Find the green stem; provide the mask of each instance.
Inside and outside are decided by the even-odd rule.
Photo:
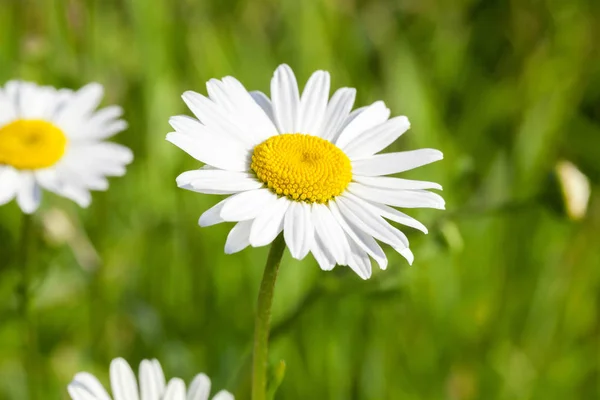
[[[282,233],[273,242],[270,249],[259,292],[255,325],[253,364],[252,389],[252,400],[266,400],[267,380],[268,350],[269,327],[270,323],[271,311],[274,289],[279,267],[285,248],[285,243]]]
[[[32,322],[30,312],[30,291],[29,293],[30,279],[29,257],[33,226],[33,217],[23,213],[17,258],[17,267],[19,270],[21,279],[17,289],[18,312],[21,318],[23,341],[23,350],[22,354],[24,367],[26,372],[26,383],[30,399],[36,399],[36,390],[35,371],[36,367],[35,332]]]

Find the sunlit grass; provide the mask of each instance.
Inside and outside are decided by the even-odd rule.
[[[427,147],[443,149],[445,160],[408,175],[442,183],[448,211],[422,210],[408,211],[431,226],[429,235],[407,231],[416,259],[412,268],[390,250],[390,266],[365,283],[343,266],[330,273],[321,272],[311,258],[299,263],[285,255],[275,297],[272,361],[286,360],[287,369],[277,399],[590,399],[598,396],[600,254],[597,249],[600,203],[596,193],[600,172],[600,60],[597,39],[599,7],[594,1],[549,2],[461,1],[450,2],[322,0],[249,2],[233,0],[203,2],[156,0],[64,1],[2,0],[0,7],[0,82],[17,77],[58,86],[78,87],[92,80],[106,85],[106,103],[122,104],[131,127],[116,139],[133,149],[137,157],[124,178],[114,179],[108,192],[96,194],[88,211],[49,195],[34,220],[39,239],[31,256],[36,267],[33,289],[45,399],[66,399],[65,386],[76,372],[86,369],[107,381],[109,359],[120,355],[136,366],[142,358],[159,357],[168,375],[189,379],[200,370],[209,373],[216,388],[226,387],[241,399],[247,399],[254,305],[267,249],[248,249],[232,257],[221,252],[229,225],[199,229],[196,218],[217,200],[175,189],[177,173],[198,165],[165,140],[169,116],[188,112],[179,95],[189,89],[204,92],[205,80],[233,74],[249,88],[267,91],[272,70],[283,61],[293,66],[303,83],[314,69],[328,69],[332,74],[334,87],[357,87],[359,106],[382,98],[396,115],[408,115],[413,126],[395,145],[397,149]],[[16,204],[0,207],[0,399],[23,399],[23,371],[20,364],[21,341],[14,291],[19,276],[13,263],[21,216]],[[592,180],[592,197],[586,219],[572,223],[563,211],[551,179],[556,163],[566,157]],[[58,211],[70,222],[71,234],[56,237],[44,227]]]

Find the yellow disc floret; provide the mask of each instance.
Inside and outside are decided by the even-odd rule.
[[[251,168],[262,182],[278,195],[285,196],[293,200],[314,203],[324,203],[343,193],[352,178],[351,164],[349,158],[340,149],[330,142],[319,137],[297,133],[274,136],[255,147],[252,158]]]
[[[57,127],[49,122],[41,120],[30,120],[20,119],[8,124],[4,126],[0,126],[0,164],[9,165],[17,169],[28,170],[42,169],[52,166],[62,158],[66,149],[67,139],[64,133]]]

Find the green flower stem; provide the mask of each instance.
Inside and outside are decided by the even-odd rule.
[[[270,249],[259,292],[255,325],[253,361],[252,392],[252,400],[266,400],[267,380],[268,350],[269,327],[270,325],[271,309],[275,284],[279,267],[285,248],[285,242],[282,233],[273,242]]]
[[[19,270],[21,279],[17,288],[17,301],[18,311],[21,319],[23,347],[22,351],[23,363],[26,373],[26,385],[28,388],[28,397],[31,399],[36,399],[37,386],[36,375],[36,341],[34,328],[30,313],[30,272],[29,259],[30,247],[33,231],[33,218],[31,215],[23,214],[16,265]]]

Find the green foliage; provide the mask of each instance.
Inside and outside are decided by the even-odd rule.
[[[107,383],[109,360],[120,355],[136,366],[142,358],[157,357],[168,375],[188,380],[202,370],[212,378],[214,389],[227,388],[241,399],[248,398],[254,307],[267,249],[249,249],[229,257],[222,250],[229,225],[199,229],[195,220],[218,199],[176,189],[175,176],[199,164],[164,140],[170,115],[188,113],[179,96],[186,90],[204,91],[205,80],[233,74],[249,88],[268,92],[270,75],[279,63],[289,62],[303,83],[314,69],[330,70],[334,87],[350,86],[358,88],[358,106],[383,98],[394,113],[408,115],[413,128],[395,144],[397,149],[431,147],[443,150],[446,159],[407,175],[443,183],[448,211],[408,210],[430,227],[430,235],[407,231],[417,260],[411,268],[389,248],[390,266],[365,283],[344,266],[326,274],[310,259],[298,262],[285,255],[276,290],[271,355],[274,372],[285,359],[285,377],[276,394],[277,399],[591,399],[600,397],[600,254],[597,247],[600,230],[600,59],[598,41],[600,2],[593,0],[425,0],[201,1],[185,0],[0,0],[0,84],[14,77],[74,89],[92,80],[106,85],[106,103],[122,104],[131,127],[115,139],[133,149],[137,157],[125,177],[112,180],[109,192],[97,193],[87,211],[47,193],[34,222],[38,239],[30,255],[34,277],[31,287],[39,353],[40,391],[46,400],[66,398],[66,386],[76,371],[89,370]],[[15,294],[19,273],[14,262],[21,215],[15,203],[0,208],[0,399],[25,399],[22,343]],[[586,218],[571,222],[548,183],[560,158],[572,161],[592,180],[592,196]],[[58,220],[68,227],[62,237],[51,236],[46,227]]]

